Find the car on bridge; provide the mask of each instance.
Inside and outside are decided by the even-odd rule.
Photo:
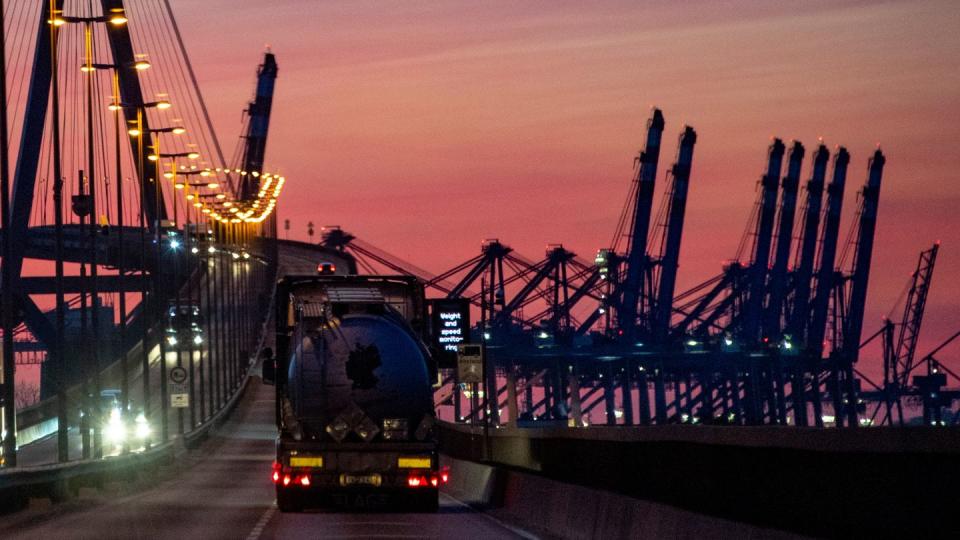
[[[317,264],[317,273],[320,275],[334,275],[336,272],[336,266],[334,263],[327,261],[323,261]]]
[[[190,303],[181,303],[178,307],[175,303],[170,305],[167,312],[167,321],[165,333],[166,344],[176,350],[195,348],[201,346],[204,342],[204,333],[203,326],[204,322],[199,305]]]

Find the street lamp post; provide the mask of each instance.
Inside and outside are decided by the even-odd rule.
[[[63,254],[63,203],[62,199],[63,181],[61,157],[60,112],[58,62],[57,54],[58,44],[59,24],[53,23],[50,29],[51,51],[51,90],[53,170],[54,177],[53,192],[55,222],[54,226],[55,244],[55,352],[55,363],[57,375],[55,382],[57,390],[58,442],[58,462],[65,462],[69,460],[67,399],[66,394],[66,364],[64,340],[65,323],[64,294],[63,279],[64,275]],[[50,0],[48,9],[52,17],[56,15],[56,0]]]
[[[86,84],[87,118],[87,188],[89,192],[89,202],[90,278],[92,341],[92,358],[93,384],[92,417],[94,425],[93,440],[93,453],[96,458],[102,457],[102,438],[101,427],[102,421],[99,396],[100,392],[99,337],[99,304],[97,256],[96,214],[95,161],[93,143],[94,130],[93,123],[93,77],[87,77]],[[84,22],[84,33],[86,66],[91,69],[93,61],[92,21],[88,20]],[[82,234],[82,217],[81,219],[81,238]]]
[[[166,441],[169,435],[168,416],[169,400],[165,339],[160,339],[160,349],[161,387],[162,403],[161,407],[163,440]],[[161,192],[160,188],[161,166],[160,162],[162,158],[173,158],[173,170],[176,171],[176,158],[184,157],[190,159],[197,159],[200,154],[193,152],[161,153],[160,148],[160,140],[158,135],[153,145],[155,152],[147,157],[155,164],[155,184],[157,192],[157,205],[161,203]],[[180,318],[180,292],[178,284],[178,258],[175,252],[179,247],[179,240],[170,240],[170,247],[173,252],[174,260],[174,272],[172,278],[175,296],[175,316]],[[162,259],[163,252],[161,228],[158,223],[156,229],[156,253],[158,265]],[[177,197],[173,197],[174,223],[174,231],[179,229]],[[179,435],[183,433],[183,416],[182,409],[178,408],[177,414]],[[161,296],[160,292],[162,287],[159,277],[155,280],[157,291],[158,309],[163,309],[159,301]],[[176,347],[177,367],[182,367],[181,349],[178,343]],[[157,134],[164,133],[169,129],[171,133],[174,128],[162,128],[150,131]]]
[[[120,118],[122,109],[118,107],[114,110],[115,130],[115,168],[117,228],[117,272],[121,282],[119,297],[119,318],[118,335],[121,372],[121,407],[125,420],[129,420],[130,413],[129,390],[129,370],[127,362],[126,338],[127,320],[126,292],[124,282],[125,273],[124,234],[124,217],[122,163],[120,147],[121,143],[121,123]],[[114,64],[93,63],[88,57],[88,61],[81,69],[90,74],[97,70],[107,69],[112,71],[112,95],[113,103],[121,103],[119,84],[119,70],[126,67],[141,71],[149,68],[150,64],[145,61],[138,61],[129,66],[122,66]],[[123,444],[123,453],[129,452],[129,443],[125,440]],[[92,108],[88,101],[88,108]]]
[[[192,430],[196,424],[196,392],[197,382],[194,378],[197,374],[195,358],[199,345],[207,344],[209,350],[209,335],[208,331],[206,341],[202,337],[201,342],[197,343],[196,335],[190,339],[188,344],[188,366],[189,376],[188,380],[189,424]],[[171,165],[171,172],[164,174],[173,181],[174,190],[187,190],[186,200],[191,201],[196,199],[196,195],[189,192],[189,188],[195,187],[215,188],[219,185],[215,182],[190,183],[184,182],[179,178],[196,175],[210,176],[210,170],[179,171],[175,158]],[[186,223],[184,227],[184,254],[198,254],[199,250],[196,246],[190,232],[191,224],[190,213],[192,208],[203,204],[198,201],[192,205],[186,208]],[[207,362],[203,362],[203,348],[199,347],[201,366],[199,373],[199,381],[200,395],[199,402],[201,419],[205,416],[203,363],[209,363],[209,355]],[[192,279],[188,278],[186,284],[191,317],[194,309]],[[179,293],[178,289],[176,311],[180,313]],[[180,351],[177,351],[178,367],[182,363]],[[193,153],[185,152],[187,158],[198,157]],[[177,204],[175,200],[174,212],[176,221]],[[182,416],[178,413],[178,419]]]
[[[138,215],[138,223],[140,246],[140,293],[141,343],[141,362],[142,411],[145,418],[150,418],[151,385],[149,353],[151,349],[148,345],[150,336],[149,314],[151,311],[148,306],[150,299],[150,280],[147,273],[147,186],[145,164],[143,159],[144,153],[143,127],[145,110],[149,108],[164,109],[170,108],[170,103],[165,100],[134,104],[120,102],[118,88],[115,92],[115,99],[108,108],[118,114],[125,109],[134,109],[136,113],[135,125],[127,132],[137,140],[137,155],[136,162],[138,177],[140,181],[140,211]],[[145,448],[151,448],[150,436],[146,436],[144,443]],[[140,70],[147,68],[141,63],[134,63],[133,67]],[[95,70],[112,66],[104,64],[94,64]],[[155,278],[160,266],[158,260],[154,270]],[[122,205],[122,194],[118,194],[118,204]],[[163,347],[162,335],[157,341],[159,346]],[[181,131],[170,128],[173,133],[183,133]],[[155,297],[153,302],[159,302]]]
[[[95,393],[99,395],[99,327],[96,250],[95,171],[95,161],[93,147],[92,77],[86,83],[87,105],[87,155],[88,161],[86,174],[90,191],[90,199],[81,202],[90,217],[91,260],[90,265],[91,273],[90,290],[92,306],[93,341],[93,384]],[[49,9],[51,30],[51,46],[53,80],[57,81],[57,50],[56,45],[58,28],[68,23],[79,23],[84,25],[85,72],[93,72],[92,61],[93,42],[92,37],[92,24],[97,23],[107,23],[117,26],[126,25],[127,19],[123,10],[113,10],[101,16],[80,17],[63,15],[56,7],[56,2],[51,0]],[[94,452],[99,458],[100,450],[100,408],[99,399],[91,399],[88,385],[90,381],[88,377],[90,358],[81,353],[83,385],[83,407],[86,413],[82,418],[82,423],[90,423],[91,411],[94,424]],[[89,431],[81,426],[84,459],[90,456]],[[85,291],[81,290],[82,340],[86,341],[85,330]],[[55,130],[59,131],[56,125],[59,121],[59,106],[57,103],[54,120]],[[78,211],[82,239],[84,225],[84,216]],[[54,100],[58,100],[58,83],[54,82]],[[84,198],[84,185],[80,186],[80,197]],[[62,182],[58,174],[55,183],[55,200],[57,187],[56,182]],[[59,146],[59,132],[55,138],[55,147]],[[84,268],[81,262],[81,282],[84,275]],[[62,274],[58,272],[58,279],[62,279]],[[82,173],[79,182],[84,182]],[[82,350],[87,349],[85,342]],[[59,255],[58,263],[62,265]]]

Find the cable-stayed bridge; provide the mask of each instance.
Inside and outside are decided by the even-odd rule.
[[[287,180],[265,157],[278,64],[270,50],[262,59],[238,144],[228,156],[218,141],[168,0],[4,2],[5,79],[3,196],[3,466],[0,487],[4,534],[76,536],[296,536],[319,533],[343,537],[477,536],[675,537],[706,531],[731,536],[841,536],[911,530],[938,535],[954,502],[917,487],[934,474],[946,487],[957,477],[957,370],[937,359],[957,336],[926,353],[916,347],[939,244],[922,251],[899,308],[877,332],[863,326],[885,157],[879,148],[867,161],[855,219],[844,242],[840,217],[852,158],[845,149],[818,143],[809,159],[802,143],[772,140],[740,249],[716,276],[687,291],[676,290],[687,195],[697,181],[693,158],[698,133],[685,126],[669,167],[660,162],[665,116],[652,109],[624,208],[611,243],[588,258],[551,244],[542,258],[526,258],[496,238],[485,241],[477,257],[435,274],[335,227],[317,244],[278,240],[276,210]],[[455,309],[468,323],[458,336],[483,348],[483,374],[467,381],[436,327],[423,329],[439,368],[434,397],[442,453],[452,476],[438,515],[353,512],[278,514],[269,477],[275,455],[274,395],[259,380],[260,363],[274,344],[275,280],[287,274],[315,274],[320,264],[341,274],[399,274],[417,277],[430,291],[433,314]],[[93,503],[49,517],[41,507],[17,511],[37,497],[62,502],[77,498]],[[860,358],[873,339],[883,342],[881,358]],[[666,182],[656,213],[656,182]],[[873,361],[882,380],[864,373]]]

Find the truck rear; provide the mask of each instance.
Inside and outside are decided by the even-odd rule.
[[[368,507],[395,502],[433,511],[438,507],[438,488],[447,477],[439,468],[432,390],[437,371],[422,338],[425,330],[425,303],[422,285],[415,278],[380,276],[288,276],[278,283],[276,359],[264,361],[264,381],[276,384],[277,455],[273,475],[280,511],[296,511],[312,500]]]

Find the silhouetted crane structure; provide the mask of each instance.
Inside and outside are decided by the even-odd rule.
[[[800,190],[806,151],[802,143],[771,140],[754,210],[736,257],[725,264],[720,274],[678,295],[675,290],[696,133],[690,126],[681,129],[675,161],[665,173],[667,184],[660,211],[655,215],[653,205],[665,119],[656,108],[647,123],[645,145],[638,157],[627,203],[610,246],[600,250],[591,265],[559,245],[549,245],[544,258],[531,262],[497,239],[483,242],[480,254],[438,275],[414,266],[335,228],[325,234],[323,244],[355,255],[361,266],[373,270],[375,265],[416,276],[445,298],[467,298],[479,313],[472,339],[483,343],[498,375],[497,404],[489,416],[499,421],[499,409],[512,406],[508,394],[520,395],[514,417],[520,420],[557,421],[579,425],[594,408],[603,406],[608,424],[697,423],[859,426],[874,422],[867,412],[866,401],[892,411],[918,388],[936,386],[940,406],[949,406],[951,393],[942,390],[944,370],[932,367],[909,387],[907,376],[927,360],[915,362],[915,344],[937,248],[923,252],[896,345],[889,346],[887,392],[863,391],[857,366],[885,158],[879,149],[871,156],[848,243],[839,242],[844,191],[850,154],[840,146],[833,153],[820,141],[813,152],[809,177]],[[457,416],[472,422],[485,416],[479,406]],[[458,385],[452,373],[444,384]],[[456,394],[444,385],[443,396]]]
[[[883,376],[882,384],[869,383],[873,390],[863,392],[863,396],[875,403],[869,420],[888,425],[903,425],[906,420],[903,409],[903,398],[908,397],[917,400],[923,405],[923,423],[938,425],[943,422],[942,408],[947,406],[960,394],[944,390],[950,370],[939,364],[933,356],[954,339],[955,335],[918,361],[916,357],[916,349],[940,243],[935,243],[931,248],[921,252],[916,269],[911,275],[906,294],[906,300],[901,320],[896,323],[887,318],[881,328],[861,344],[861,348],[880,336],[882,342]],[[925,373],[917,374],[921,368],[925,368]],[[878,418],[880,412],[884,415]]]

